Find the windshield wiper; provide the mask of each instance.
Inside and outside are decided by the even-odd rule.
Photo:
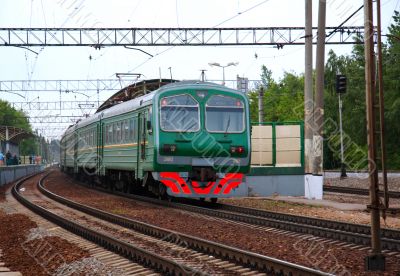
[[[224,134],[224,136],[227,136],[227,134],[230,124],[230,115],[229,115],[227,124]]]

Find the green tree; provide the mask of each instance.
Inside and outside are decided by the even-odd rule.
[[[325,119],[329,118],[338,123],[338,100],[335,90],[335,79],[338,72],[347,76],[347,92],[343,97],[343,130],[348,140],[345,145],[356,146],[364,151],[365,156],[367,147],[366,112],[365,76],[364,45],[362,43],[354,45],[351,56],[338,56],[332,51],[329,52],[325,70]],[[400,146],[397,139],[400,135],[400,125],[398,121],[400,117],[400,45],[400,14],[396,11],[393,17],[394,23],[389,27],[387,43],[383,45],[383,76],[384,82],[386,147],[387,151],[387,164],[390,169],[400,169]],[[325,143],[324,152],[325,168],[337,167],[340,159],[339,152],[340,143],[334,143],[336,147],[329,147],[330,143]],[[325,127],[325,137],[332,137],[336,127]],[[361,37],[355,37],[356,41],[360,41]],[[351,148],[344,151],[351,152]]]
[[[10,105],[7,101],[0,100],[0,125],[7,126],[11,126],[21,128],[29,132],[33,131],[29,123],[27,115],[22,111],[17,110]],[[35,138],[25,139],[25,140],[21,141],[20,146],[20,154],[23,155],[33,154],[37,154],[37,143]]]
[[[31,127],[27,118],[27,116],[23,111],[19,111],[14,108],[6,101],[0,100],[0,125],[11,126],[18,127],[28,131],[31,131]]]
[[[400,42],[400,13],[395,10],[393,18],[394,23],[388,28],[387,43],[384,48],[383,67],[384,88],[385,106],[385,122],[387,158],[387,163],[390,169],[400,169],[400,147],[399,143],[400,131],[400,126],[399,122],[400,116]]]
[[[292,73],[285,72],[283,78],[277,82],[272,77],[272,72],[266,66],[262,66],[262,75],[261,73],[262,85],[264,92],[263,104],[264,110],[264,116],[263,121],[266,122],[289,121],[296,121],[303,120],[303,106],[304,99],[303,94],[304,80],[303,76],[298,76]],[[260,87],[258,89],[249,93],[251,121],[255,122],[258,121],[258,103],[259,91]]]

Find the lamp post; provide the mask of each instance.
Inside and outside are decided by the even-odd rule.
[[[223,80],[222,85],[225,85],[225,68],[231,66],[235,66],[239,64],[238,62],[229,62],[229,63],[225,65],[220,65],[222,64],[215,62],[209,63],[210,67],[211,66],[221,67],[223,70]]]

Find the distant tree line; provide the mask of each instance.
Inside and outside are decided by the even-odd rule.
[[[0,125],[17,127],[23,129],[28,132],[32,132],[32,128],[29,123],[27,115],[21,110],[17,110],[11,106],[9,102],[0,100]],[[21,141],[20,148],[20,155],[29,155],[33,154],[38,155],[38,144],[37,139],[33,138],[26,139]]]
[[[347,75],[347,93],[342,97],[343,103],[343,129],[347,140],[345,144],[352,146],[344,150],[350,151],[355,150],[366,153],[367,148],[366,132],[366,112],[364,44],[355,44],[351,54],[338,56],[331,50],[328,54],[325,70],[324,111],[325,120],[329,119],[339,125],[338,98],[335,89],[336,73]],[[385,106],[385,123],[387,158],[388,169],[400,169],[400,55],[400,12],[394,11],[393,22],[388,29],[386,36],[387,40],[383,47],[383,71]],[[276,82],[272,77],[272,73],[267,67],[263,65],[261,75],[264,92],[263,102],[264,106],[264,121],[304,121],[304,76],[285,72],[283,78]],[[324,169],[330,169],[340,167],[340,142],[331,140],[324,143]],[[251,121],[258,122],[258,89],[249,93],[251,116]],[[323,137],[337,139],[334,134],[337,130],[335,124],[326,124]],[[354,39],[360,40],[359,36]]]

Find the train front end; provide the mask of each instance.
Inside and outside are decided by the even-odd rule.
[[[215,84],[201,82],[181,83],[166,86],[154,98],[153,104],[155,112],[153,119],[156,123],[155,169],[152,176],[160,183],[160,192],[176,197],[210,198],[214,200],[221,197],[243,196],[247,192],[244,187],[245,175],[250,169],[250,135],[249,104],[247,98],[243,93]]]

